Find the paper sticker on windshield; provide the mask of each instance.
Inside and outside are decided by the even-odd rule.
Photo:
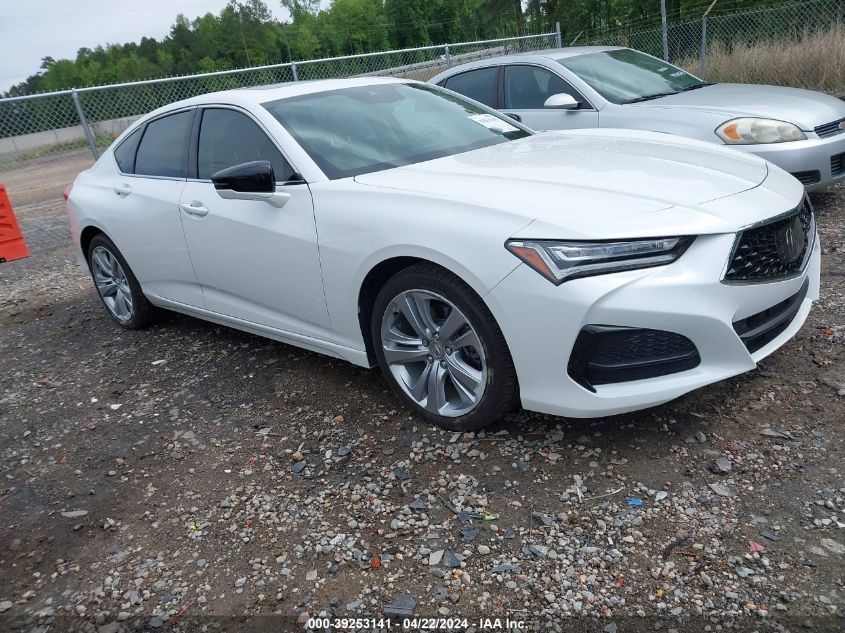
[[[518,131],[518,128],[501,119],[490,114],[483,113],[481,114],[470,115],[468,118],[478,123],[491,130],[503,133]]]

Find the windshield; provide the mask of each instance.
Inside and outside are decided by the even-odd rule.
[[[573,72],[606,99],[617,104],[634,102],[671,94],[706,85],[699,79],[681,69],[654,57],[629,49],[621,49],[604,52],[594,53],[559,60],[562,65]]]
[[[522,138],[531,134],[507,119],[458,96],[446,92],[436,87],[423,84],[388,83],[346,88],[291,97],[262,104],[291,134],[330,179],[342,178],[416,163]]]

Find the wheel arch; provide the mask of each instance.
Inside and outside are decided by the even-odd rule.
[[[378,365],[374,351],[372,338],[370,334],[370,324],[375,300],[380,290],[389,279],[406,268],[419,264],[429,264],[454,275],[469,286],[471,290],[477,294],[499,327],[494,310],[485,300],[486,290],[482,288],[480,280],[469,275],[462,273],[462,266],[452,266],[428,257],[423,254],[415,255],[398,255],[386,258],[373,265],[364,277],[359,287],[357,303],[359,328],[364,343],[368,362],[371,367]]]
[[[370,323],[375,300],[380,290],[389,279],[401,271],[416,264],[425,263],[440,265],[435,262],[420,257],[406,256],[397,256],[383,260],[370,269],[360,285],[357,304],[359,325],[364,343],[368,362],[371,367],[377,364],[372,338],[370,334]]]
[[[79,242],[83,258],[87,263],[88,251],[91,241],[98,235],[102,235],[109,237],[105,231],[96,225],[89,225],[84,227],[80,233],[80,238]]]

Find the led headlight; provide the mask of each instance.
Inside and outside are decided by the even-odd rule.
[[[512,239],[505,244],[506,248],[528,265],[557,285],[570,279],[622,271],[666,265],[678,259],[692,241],[694,237],[668,237],[617,241],[561,241]]]
[[[775,120],[759,118],[738,118],[724,123],[714,131],[726,144],[762,144],[804,140],[806,136],[797,126],[791,123]]]

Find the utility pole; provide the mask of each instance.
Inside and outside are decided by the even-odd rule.
[[[666,0],[661,0],[661,11],[662,33],[663,57],[664,61],[669,62],[668,30],[666,7]]]
[[[289,60],[289,63],[293,63],[292,57],[287,34],[286,24],[283,20],[282,24],[283,32]]]
[[[239,13],[238,13],[240,32],[244,49],[246,59],[247,63],[247,66],[251,67],[252,66],[250,57],[248,51],[243,30],[242,15],[240,12],[240,7],[238,4]]]

